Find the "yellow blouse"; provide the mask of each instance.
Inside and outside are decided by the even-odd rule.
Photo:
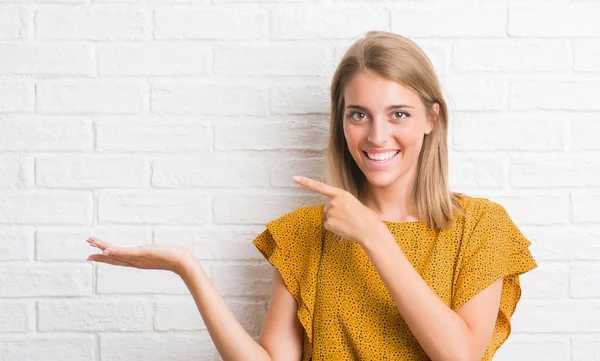
[[[278,269],[287,288],[298,304],[297,315],[304,329],[303,356],[301,361],[362,360],[430,360],[409,329],[382,280],[367,256],[358,243],[334,240],[331,233],[323,227],[323,204],[302,207],[266,224],[266,229],[252,242],[269,262]],[[482,360],[490,360],[511,333],[510,321],[521,295],[521,290],[518,276],[537,267],[528,247],[530,243],[513,222],[502,206],[485,198],[477,198],[464,195],[458,199],[466,216],[455,215],[455,221],[449,229],[438,231],[429,228],[426,221],[402,222],[383,221],[394,236],[403,252],[424,280],[452,310],[457,310],[470,299],[498,279],[503,278],[501,302],[494,330]]]

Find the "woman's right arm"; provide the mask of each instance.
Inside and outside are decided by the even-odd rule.
[[[297,305],[295,300],[286,288],[278,271],[274,267],[272,295],[259,344],[248,334],[235,317],[223,298],[205,273],[200,263],[190,254],[181,264],[178,273],[186,284],[195,302],[212,340],[223,361],[261,360],[268,361],[300,361],[302,354],[303,329],[296,315]]]
[[[212,339],[224,361],[244,361],[248,360],[269,361],[300,361],[302,352],[303,329],[296,315],[297,307],[295,300],[285,286],[278,271],[274,269],[273,292],[260,343],[256,342],[243,328],[204,271],[200,263],[187,248],[174,245],[154,244],[131,247],[118,247],[107,243],[96,237],[90,237],[87,242],[103,251],[102,254],[91,254],[87,260],[105,263],[117,266],[132,267],[143,269],[156,269],[172,271],[180,276],[190,291]]]

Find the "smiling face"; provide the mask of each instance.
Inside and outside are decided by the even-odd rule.
[[[424,134],[429,134],[433,128],[433,122],[429,120],[425,105],[417,93],[398,82],[384,77],[372,71],[363,71],[354,75],[345,86],[343,92],[345,106],[344,110],[343,129],[350,153],[365,176],[370,186],[381,188],[407,183],[414,178],[419,155],[422,147]],[[434,111],[438,111],[437,104],[434,104]]]

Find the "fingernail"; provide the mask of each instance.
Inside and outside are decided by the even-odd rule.
[[[299,182],[301,179],[301,177],[297,176],[293,176],[292,179],[297,182]]]
[[[101,253],[104,255],[109,255],[110,252],[107,250],[105,250]]]

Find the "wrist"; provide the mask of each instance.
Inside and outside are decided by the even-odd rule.
[[[386,235],[390,233],[386,225],[381,220],[377,220],[379,221],[374,223],[376,224],[370,228],[367,234],[365,234],[359,242],[362,248],[367,252],[374,248],[377,244],[382,242]]]
[[[199,266],[198,261],[192,253],[188,251],[183,255],[179,258],[174,267],[173,272],[180,276],[182,279],[188,276],[190,272],[192,272],[195,267]]]

